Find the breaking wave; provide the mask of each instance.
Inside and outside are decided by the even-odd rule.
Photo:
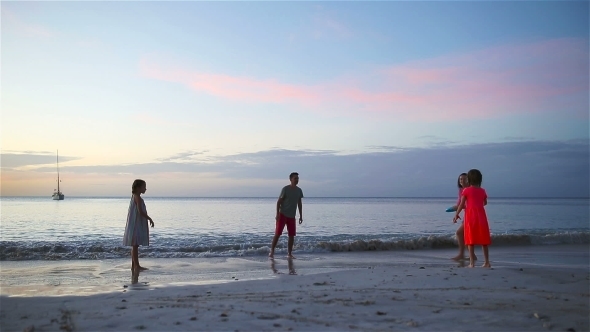
[[[395,250],[431,250],[452,248],[457,247],[456,237],[448,235],[417,236],[371,238],[371,236],[346,235],[328,237],[298,236],[294,250],[305,253],[326,252],[388,251]],[[64,242],[30,242],[0,241],[0,260],[62,260],[85,259],[95,260],[102,259],[125,258],[130,256],[130,249],[120,245],[120,239],[113,239],[99,242],[89,242],[81,240],[75,240]],[[247,239],[229,236],[212,239],[207,243],[195,244],[195,239],[159,238],[155,236],[150,247],[140,247],[140,257],[165,258],[254,256],[268,254],[271,237],[263,236]],[[590,231],[565,231],[563,232],[533,232],[517,234],[492,234],[492,246],[583,244],[590,244]],[[284,241],[280,241],[278,251],[284,250]]]

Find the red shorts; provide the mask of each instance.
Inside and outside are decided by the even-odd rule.
[[[284,216],[281,212],[279,219],[276,223],[275,235],[281,235],[286,224],[288,232],[289,237],[297,235],[296,234],[296,222],[295,218],[291,218]]]

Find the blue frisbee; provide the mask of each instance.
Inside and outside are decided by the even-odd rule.
[[[446,209],[446,212],[454,212],[457,210],[453,207],[450,207]]]

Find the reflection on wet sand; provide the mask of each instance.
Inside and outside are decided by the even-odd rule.
[[[272,270],[274,274],[281,274],[276,267],[276,261],[273,259],[270,260],[271,264],[271,270]]]
[[[137,284],[138,282],[138,278],[140,273],[138,269],[133,269],[132,272],[131,284]]]
[[[294,264],[293,259],[289,259],[287,260],[288,264],[289,274],[292,275],[297,275]],[[271,270],[272,270],[274,274],[283,274],[283,272],[281,272],[278,270],[276,261],[273,259],[271,259]]]
[[[139,280],[139,276],[141,271],[138,269],[133,269],[131,275],[131,284],[128,285],[128,289],[131,291],[132,290],[143,290],[150,289],[149,282],[145,281],[141,282]]]

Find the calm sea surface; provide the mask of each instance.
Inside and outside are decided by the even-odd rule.
[[[453,213],[445,213],[446,208],[454,204],[455,198],[304,198],[304,224],[297,227],[296,250],[300,252],[382,250],[437,248],[448,248],[455,245],[454,233],[458,225],[452,223]],[[61,259],[98,259],[128,257],[130,248],[121,246],[130,198],[67,198],[63,201],[54,201],[48,198],[3,197],[0,202],[1,211],[0,260]],[[155,220],[155,228],[150,229],[150,247],[141,247],[140,252],[143,257],[193,257],[259,255],[267,254],[274,229],[275,198],[156,198],[144,196],[149,215]],[[590,199],[495,199],[491,198],[486,208],[493,237],[493,245],[589,243]],[[279,246],[283,249],[287,238],[283,238]]]

